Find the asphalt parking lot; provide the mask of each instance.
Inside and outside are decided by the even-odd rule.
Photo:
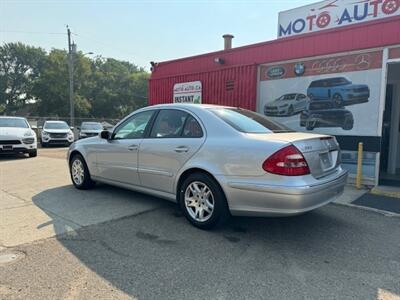
[[[37,158],[31,159],[20,157],[0,157],[0,299],[261,299],[400,299],[400,218],[336,204],[332,204],[302,216],[287,218],[234,218],[224,227],[214,231],[202,231],[190,226],[173,203],[129,191],[101,185],[90,191],[75,191],[70,182],[63,148],[40,149]],[[1,256],[8,253],[16,253],[19,259],[2,264]]]

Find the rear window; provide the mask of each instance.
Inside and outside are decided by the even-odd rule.
[[[213,108],[209,110],[217,116],[237,130],[241,132],[248,133],[269,133],[288,132],[292,132],[292,130],[285,126],[262,115],[251,111],[238,108]]]

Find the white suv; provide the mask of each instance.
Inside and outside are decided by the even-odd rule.
[[[41,143],[44,148],[50,144],[61,145],[68,145],[68,146],[74,142],[74,135],[72,131],[66,122],[62,121],[46,121],[43,126],[41,133]]]
[[[25,118],[17,117],[0,117],[0,153],[28,153],[30,157],[37,157],[37,142],[36,133],[32,129],[29,123]]]

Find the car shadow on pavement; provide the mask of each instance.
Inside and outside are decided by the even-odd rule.
[[[300,297],[321,298],[334,298],[344,293],[351,298],[373,298],[381,287],[400,295],[400,287],[396,284],[399,266],[391,266],[395,260],[399,265],[399,236],[390,240],[378,230],[382,225],[377,226],[383,217],[372,213],[335,205],[331,205],[300,216],[285,218],[232,218],[224,227],[211,231],[202,231],[190,225],[179,210],[177,205],[160,199],[121,189],[101,185],[90,191],[77,191],[71,185],[45,191],[35,196],[33,201],[53,219],[58,242],[89,269],[129,296],[145,299],[208,299],[212,298],[235,299],[252,298],[296,298]],[[394,226],[399,226],[397,219],[385,219]]]
[[[26,154],[19,153],[17,154],[6,154],[2,153],[1,155],[0,153],[0,162],[5,161],[10,161],[21,160],[29,158],[30,157]]]
[[[33,203],[51,217],[54,228],[54,232],[58,235],[63,234],[82,227],[93,225],[109,221],[144,212],[165,204],[163,200],[159,199],[155,199],[146,195],[102,184],[97,184],[95,189],[89,190],[76,190],[73,185],[63,186],[46,190],[32,197]],[[38,226],[43,227],[44,223]]]

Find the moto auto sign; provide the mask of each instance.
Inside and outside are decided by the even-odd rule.
[[[327,0],[318,3],[282,12],[279,15],[278,34],[278,38],[288,37],[300,34],[308,33],[350,25],[400,15],[400,0]]]

